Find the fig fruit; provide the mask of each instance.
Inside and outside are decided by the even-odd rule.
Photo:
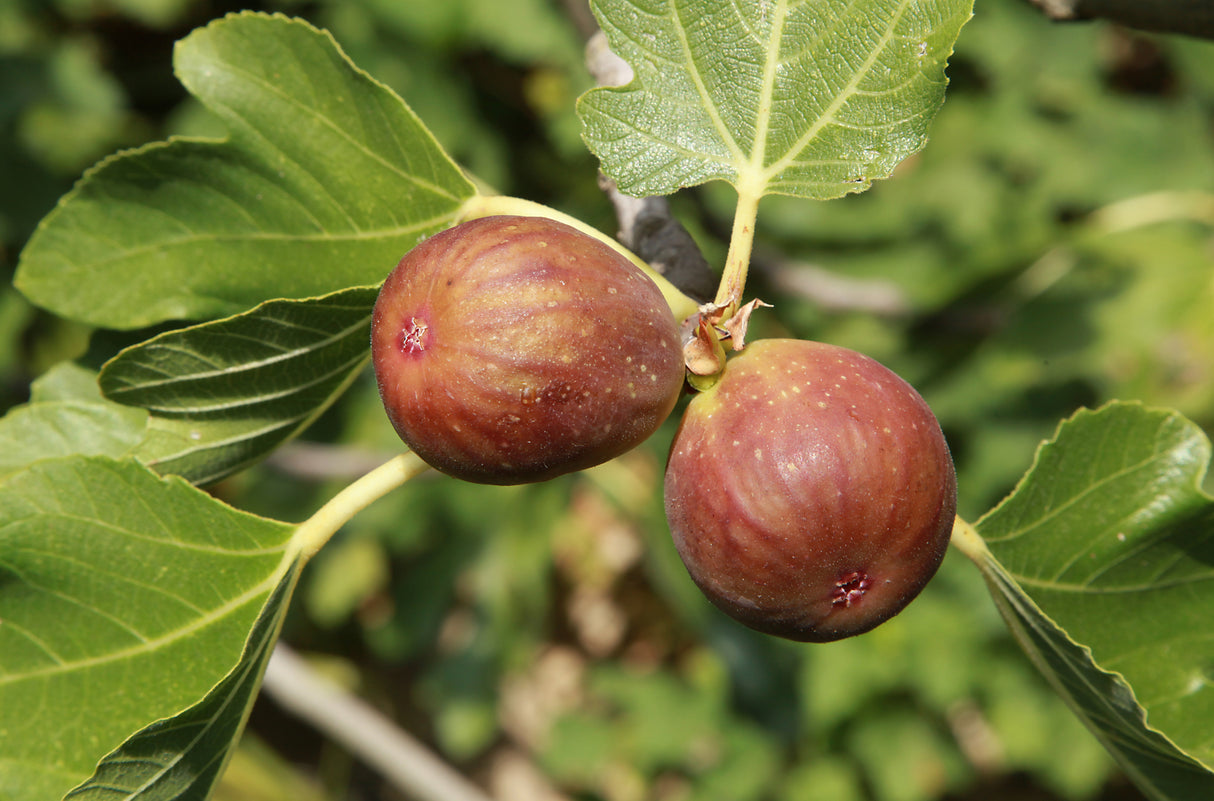
[[[539,481],[598,464],[629,450],[647,438],[671,412],[682,390],[684,369],[677,323],[656,285],[633,263],[607,244],[562,223],[538,217],[493,216],[468,221],[429,238],[407,253],[383,284],[373,310],[372,356],[380,394],[390,421],[405,443],[434,469],[479,484],[512,484]]]
[[[717,607],[756,630],[798,641],[827,642],[868,631],[901,611],[934,575],[947,548],[956,510],[956,478],[949,449],[934,414],[914,389],[886,367],[855,351],[822,343],[783,339],[757,341],[728,362],[719,383],[691,399],[671,447],[665,479],[665,507],[675,545],[694,581]]]

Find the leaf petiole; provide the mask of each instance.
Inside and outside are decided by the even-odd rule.
[[[343,489],[309,518],[299,525],[292,537],[291,548],[298,552],[304,561],[310,559],[342,526],[370,504],[430,468],[412,451],[406,451],[371,471]]]
[[[738,199],[727,256],[715,302],[716,306],[725,310],[722,320],[727,319],[739,308],[745,287],[752,250],[759,203],[763,193],[759,187],[753,189],[741,183],[738,187]]]
[[[990,555],[985,543],[972,524],[965,521],[960,516],[956,516],[951,536],[950,544],[976,564],[981,567]]]

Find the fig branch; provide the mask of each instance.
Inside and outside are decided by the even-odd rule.
[[[340,744],[365,764],[377,771],[402,794],[420,801],[493,801],[485,793],[442,760],[425,745],[365,701],[319,674],[305,659],[280,642],[276,647],[265,672],[264,692],[283,708]]]
[[[600,174],[599,185],[612,204],[619,224],[617,237],[621,243],[650,265],[682,292],[700,303],[712,301],[717,288],[718,278],[689,232],[673,214],[668,200],[660,195],[637,198],[623,194],[609,178]]]
[[[1180,34],[1214,40],[1214,12],[1206,0],[1155,0],[1149,3],[1138,0],[1030,0],[1052,20],[1060,22],[1074,22],[1100,19],[1145,31]]]

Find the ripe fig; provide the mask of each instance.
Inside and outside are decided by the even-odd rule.
[[[873,359],[844,348],[820,343],[788,339],[757,341],[728,362],[718,384],[692,398],[672,445],[665,478],[665,509],[677,549],[694,581],[712,602],[729,615],[759,631],[799,641],[826,642],[866,632],[901,611],[934,575],[947,548],[956,510],[956,478],[950,452],[935,416],[912,386]]]
[[[372,357],[381,397],[391,423],[404,441],[429,465],[449,475],[478,483],[511,484],[540,481],[601,463],[629,450],[647,438],[671,412],[683,387],[684,369],[677,323],[657,287],[637,266],[608,245],[559,222],[537,217],[492,216],[468,221],[429,238],[406,254],[381,287],[372,316]]]

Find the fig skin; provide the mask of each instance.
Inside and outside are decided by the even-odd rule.
[[[875,360],[851,350],[817,342],[772,339],[756,341],[728,362],[720,382],[691,400],[672,445],[665,478],[666,513],[677,550],[695,583],[715,605],[737,620],[762,632],[804,642],[827,642],[866,632],[900,612],[933,577],[947,549],[956,511],[956,479],[950,452],[933,412],[909,384]]]
[[[405,443],[433,468],[461,479],[487,484],[514,484],[540,481],[608,461],[644,441],[670,414],[683,388],[684,369],[677,323],[656,285],[632,262],[606,244],[559,222],[537,217],[493,216],[468,221],[431,237],[407,253],[383,284],[372,314],[372,356],[380,394],[390,421]]]

